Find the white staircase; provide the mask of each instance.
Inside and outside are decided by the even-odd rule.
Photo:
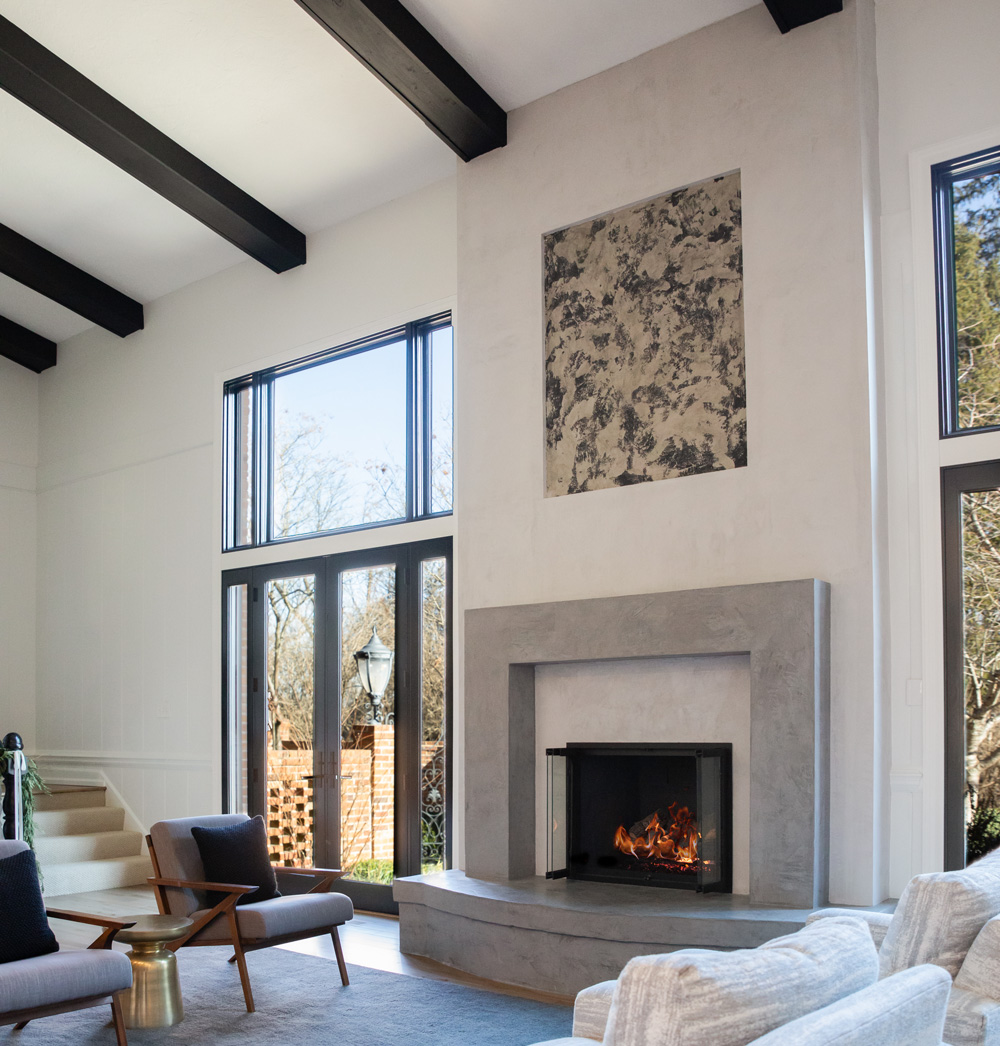
[[[35,830],[35,851],[43,873],[45,897],[50,897],[143,884],[152,871],[148,856],[143,850],[141,832],[124,829],[125,811],[119,807],[106,805],[106,788],[95,786],[50,785],[52,795],[36,795]]]

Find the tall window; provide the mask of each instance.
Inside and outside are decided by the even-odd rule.
[[[946,717],[946,867],[958,867],[1000,844],[1000,461],[971,461],[942,470]],[[940,388],[940,429],[942,438],[1000,429],[1000,147],[933,166],[934,212]]]
[[[941,436],[1000,428],[1000,147],[936,165],[931,169],[934,189],[938,320],[940,355]]]
[[[386,331],[376,336],[228,382],[224,391],[224,550],[244,548],[351,529],[385,525],[452,512],[452,326],[448,313]]]

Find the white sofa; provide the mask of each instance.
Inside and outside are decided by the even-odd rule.
[[[942,1046],[942,1027],[952,979],[939,967],[924,965],[878,982],[878,954],[865,924],[854,917],[826,918],[791,935],[770,941],[758,948],[727,952],[689,949],[631,960],[618,979],[586,989],[577,995],[572,1036],[535,1046],[592,1046],[595,1041],[607,1046],[927,1046]]]
[[[887,978],[923,963],[942,967],[953,979],[943,1037],[952,1046],[1000,1046],[1000,852],[995,852],[959,871],[918,875],[906,885],[893,915],[830,908],[812,914],[807,922],[812,926],[830,918],[839,921],[846,916],[864,919],[879,954],[879,977]]]

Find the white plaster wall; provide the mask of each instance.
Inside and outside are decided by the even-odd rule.
[[[762,5],[512,112],[509,145],[459,171],[459,301],[463,335],[458,369],[457,618],[465,608],[818,576],[832,584],[831,901],[859,904],[880,900],[875,818],[880,782],[874,675],[869,323],[865,254],[861,113],[871,77],[858,71],[857,8],[850,2],[843,13],[780,36]],[[742,169],[749,464],[743,469],[550,499],[543,498],[542,233],[655,194],[737,168]]]
[[[572,742],[591,743],[629,742],[638,743],[731,743],[733,747],[733,893],[749,895],[750,667],[748,654],[705,657],[679,657],[537,666],[535,673],[536,766],[536,874],[545,875],[548,816],[546,810],[547,772],[545,750]]]
[[[221,801],[220,712],[220,571],[256,560],[293,558],[351,547],[351,537],[306,542],[281,550],[223,556],[220,551],[221,381],[272,360],[295,358],[304,347],[319,348],[451,305],[455,291],[455,185],[448,180],[308,238],[308,265],[278,276],[249,261],[146,306],[146,329],[124,341],[93,329],[61,345],[58,366],[45,374],[40,393],[41,433],[38,489],[38,633],[46,639],[38,659],[38,737],[48,765],[65,777],[87,778],[103,769],[142,823],[216,809]],[[372,531],[354,543],[371,545],[408,537]]]
[[[882,217],[889,520],[887,547],[890,566],[891,635],[891,828],[890,891],[896,896],[914,873],[942,868],[944,824],[942,758],[943,688],[939,474],[940,466],[1000,457],[1000,439],[996,434],[938,440],[936,352],[929,165],[1000,143],[1000,115],[996,83],[996,43],[1000,36],[1000,5],[993,0],[876,0]]]
[[[34,750],[37,738],[35,726],[36,573],[36,471],[38,448],[38,375],[4,358],[0,358],[0,737],[11,731],[20,732],[30,755]]]

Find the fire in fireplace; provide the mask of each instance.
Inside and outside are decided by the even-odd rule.
[[[712,891],[732,892],[731,835],[732,803],[731,744],[571,744],[559,749],[548,749],[548,850],[547,877],[617,882]]]

